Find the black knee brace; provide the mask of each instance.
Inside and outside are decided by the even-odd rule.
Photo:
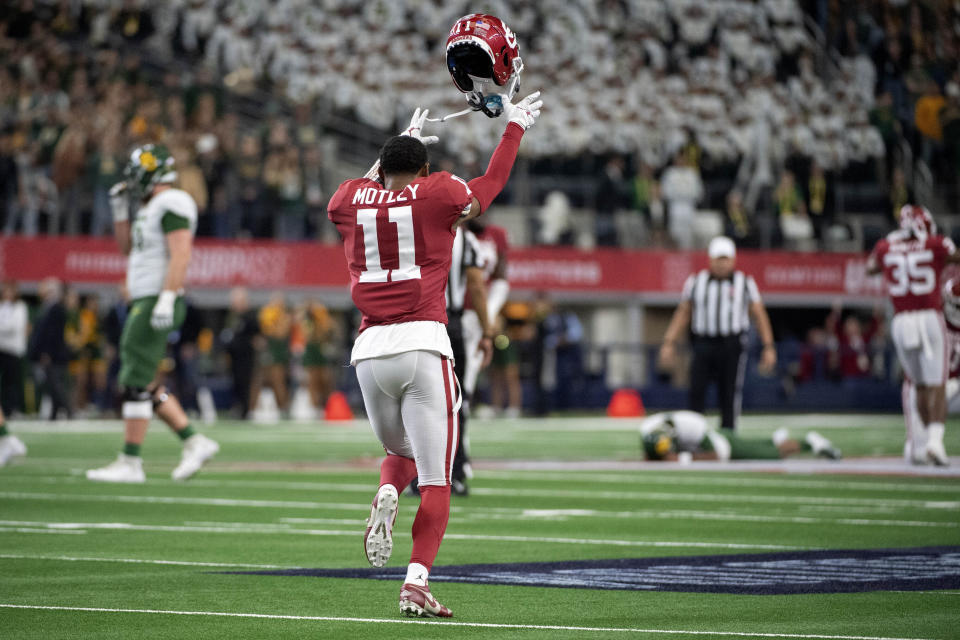
[[[161,405],[168,400],[169,396],[164,385],[160,385],[155,389],[153,390],[151,399],[152,401],[155,412],[159,407]]]
[[[140,402],[152,399],[151,398],[151,393],[148,389],[141,387],[131,387],[123,386],[121,389],[121,402]]]

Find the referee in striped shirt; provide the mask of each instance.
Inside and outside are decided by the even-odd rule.
[[[448,322],[446,326],[454,358],[454,368],[458,383],[458,390],[461,395],[461,406],[458,414],[459,434],[451,476],[452,494],[464,496],[470,493],[467,484],[469,464],[468,447],[466,436],[466,425],[469,408],[469,398],[463,397],[462,383],[466,362],[462,325],[462,317],[465,299],[468,294],[481,322],[483,336],[477,348],[483,352],[482,369],[488,365],[492,357],[492,332],[487,313],[485,277],[475,235],[462,226],[458,226],[452,250],[451,263],[445,295]],[[410,494],[418,493],[418,484],[415,478],[410,487]]]
[[[734,430],[742,402],[742,389],[746,360],[745,349],[751,316],[755,323],[763,345],[759,369],[763,374],[772,372],[776,364],[776,354],[771,326],[754,279],[735,268],[736,249],[732,240],[723,236],[712,239],[708,247],[709,267],[689,276],[684,286],[681,301],[671,319],[660,352],[660,364],[667,369],[673,367],[676,359],[675,347],[683,331],[689,327],[692,355],[688,404],[690,410],[703,413],[708,384],[713,380],[717,382],[722,427]]]

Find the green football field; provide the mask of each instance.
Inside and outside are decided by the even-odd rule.
[[[82,471],[111,461],[122,443],[120,422],[11,423],[30,453],[0,471],[0,638],[628,638],[960,638],[960,468],[924,469],[918,475],[900,459],[903,428],[898,416],[801,415],[746,417],[741,435],[762,438],[784,424],[797,436],[815,427],[845,451],[840,463],[801,458],[784,462],[679,465],[641,463],[635,421],[596,417],[472,421],[470,435],[477,474],[469,497],[454,499],[447,534],[434,568],[433,593],[455,613],[450,621],[407,619],[396,608],[401,580],[252,574],[290,569],[369,570],[362,549],[363,526],[377,482],[378,444],[365,422],[262,425],[222,421],[204,431],[221,443],[222,451],[194,480],[177,484],[168,477],[179,456],[179,443],[159,422],[153,425],[144,447],[146,485],[90,484]],[[418,499],[402,496],[390,568],[402,572],[411,550],[410,530]],[[802,593],[771,595],[693,592],[686,584],[777,587],[790,582]],[[871,559],[863,550],[913,549],[944,546],[932,562],[908,551]],[[916,589],[915,581],[937,574],[954,581],[950,587]],[[960,423],[948,425],[947,450],[960,453]],[[449,580],[479,564],[488,565],[472,583]],[[855,587],[878,577],[893,580],[885,591]],[[622,580],[634,589],[589,588]],[[830,592],[836,582],[854,586],[854,592]],[[535,586],[542,574],[562,586]],[[834,559],[832,550],[845,550],[851,558]],[[547,563],[542,570],[515,563]]]

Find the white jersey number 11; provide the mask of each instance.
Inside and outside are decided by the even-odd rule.
[[[388,220],[396,225],[396,242],[398,257],[398,267],[386,270],[382,265],[380,251],[380,241],[384,242],[386,247],[394,238],[378,238],[377,221],[378,209],[366,208],[357,210],[357,224],[363,228],[366,268],[359,277],[359,283],[386,282],[421,279],[420,267],[416,263],[416,257],[412,208],[408,205],[388,208]]]

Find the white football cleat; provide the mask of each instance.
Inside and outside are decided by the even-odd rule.
[[[378,491],[374,499],[364,535],[364,544],[366,557],[371,565],[378,568],[384,566],[391,556],[393,544],[392,539],[392,528],[395,522],[398,510],[398,494],[396,489],[393,485],[385,484]]]
[[[912,442],[910,448],[910,462],[916,466],[921,466],[929,464],[929,460],[927,454],[927,443],[918,444],[917,442]]]
[[[185,480],[190,478],[202,468],[205,463],[219,451],[219,444],[213,440],[201,434],[197,433],[185,440],[180,464],[172,471],[171,476],[173,480]]]
[[[27,452],[27,448],[21,440],[12,434],[0,437],[0,467],[5,466],[12,458],[20,456],[25,456]]]
[[[925,453],[929,462],[937,466],[948,466],[951,464],[942,441],[937,441],[932,439],[927,443]]]
[[[145,476],[142,466],[142,458],[138,456],[131,456],[121,453],[115,461],[102,468],[87,470],[86,478],[93,481],[123,483],[145,483]]]
[[[428,586],[420,586],[406,582],[402,587],[399,602],[400,611],[410,617],[452,617],[452,612],[433,597]]]

